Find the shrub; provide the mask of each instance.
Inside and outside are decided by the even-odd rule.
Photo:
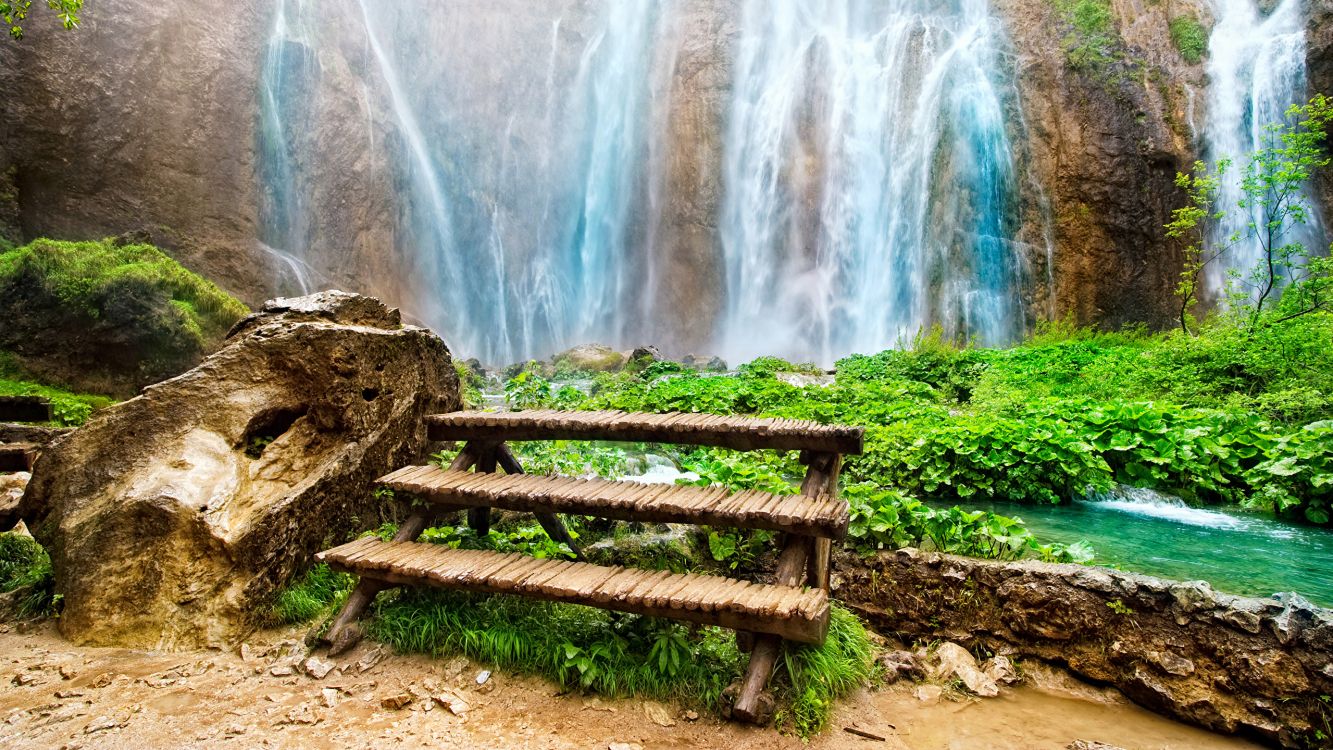
[[[58,605],[58,599],[54,593],[54,581],[49,557],[41,545],[28,536],[10,532],[0,534],[0,593],[20,592],[15,609],[7,614],[21,618],[39,617],[54,614]]]
[[[1192,65],[1200,62],[1206,54],[1208,46],[1208,30],[1201,24],[1199,20],[1191,16],[1180,16],[1171,20],[1169,25],[1170,37],[1184,60]]]
[[[177,374],[196,363],[205,353],[218,346],[231,326],[248,311],[242,304],[211,283],[184,268],[155,247],[109,240],[98,242],[64,242],[41,240],[0,254],[0,316],[9,324],[0,330],[0,348],[16,354],[22,367],[42,379],[86,389],[130,393],[140,386]]]

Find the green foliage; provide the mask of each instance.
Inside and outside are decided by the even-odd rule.
[[[968,511],[957,507],[937,510],[899,491],[862,483],[846,487],[842,492],[848,501],[851,518],[848,535],[854,548],[866,551],[914,546],[949,553],[996,559],[1016,559],[1029,556],[1052,562],[1091,562],[1094,553],[1086,544],[1064,545],[1042,545],[1022,524],[1021,519],[1007,517],[988,511]]]
[[[485,404],[482,392],[486,384],[484,378],[465,363],[454,359],[453,364],[459,380],[464,409],[479,409]]]
[[[311,568],[304,576],[279,593],[269,613],[269,620],[274,624],[287,625],[307,622],[340,606],[350,592],[355,582],[352,576],[334,571],[321,562]]]
[[[668,620],[614,613],[593,608],[508,597],[406,589],[394,596],[381,599],[368,626],[369,635],[402,651],[442,655],[458,653],[497,667],[543,676],[563,686],[614,697],[651,697],[716,708],[723,689],[741,676],[745,662],[730,631],[711,627],[693,628]],[[829,637],[822,646],[791,646],[785,654],[786,680],[778,690],[787,703],[782,712],[785,721],[803,737],[819,731],[827,721],[833,702],[865,682],[871,669],[871,648],[866,632],[857,618],[836,604],[832,607]]]
[[[534,523],[519,525],[503,529],[492,529],[486,536],[479,536],[469,526],[442,526],[424,530],[419,541],[443,545],[456,549],[483,549],[509,553],[524,553],[540,559],[560,558],[565,559],[574,558],[572,550],[566,545],[550,539],[540,525]],[[573,528],[569,528],[571,536],[577,540],[578,534]]]
[[[0,534],[0,593],[21,592],[13,612],[3,613],[23,619],[55,615],[60,599],[54,592],[54,581],[49,558],[44,548],[29,536],[9,532]]]
[[[1116,25],[1114,13],[1109,0],[1055,0],[1055,6],[1068,30],[1062,41],[1070,67],[1100,77],[1108,76],[1115,65],[1123,60],[1123,45]]]
[[[25,369],[55,372],[55,376],[41,378],[80,385],[102,378],[114,381],[125,391],[182,372],[219,344],[231,326],[247,312],[245,306],[208,281],[191,272],[151,245],[125,244],[117,239],[98,242],[65,242],[38,240],[0,255],[0,317],[13,324],[0,329],[0,346],[18,357]]]
[[[1192,16],[1184,15],[1175,18],[1170,21],[1169,28],[1171,39],[1184,60],[1192,65],[1201,62],[1207,52],[1209,32],[1198,19]]]
[[[1328,524],[1333,510],[1333,420],[1309,424],[1302,429],[1279,438],[1265,454],[1263,461],[1255,466],[1247,476],[1248,482],[1257,489],[1257,497],[1250,502],[1261,507],[1273,507],[1280,512],[1302,516],[1311,523]]]
[[[833,703],[867,681],[871,673],[873,650],[864,627],[855,616],[835,602],[831,605],[828,637],[822,645],[789,645],[784,653],[784,664],[787,670],[789,707],[779,713],[778,724],[788,723],[798,736],[807,737],[817,733],[826,726]]]
[[[57,426],[79,426],[86,422],[95,410],[111,405],[116,400],[105,396],[73,393],[66,390],[29,381],[7,379],[8,372],[0,358],[0,396],[39,396],[49,399],[52,405],[53,418],[52,423]]]
[[[1229,269],[1227,296],[1229,310],[1249,331],[1280,324],[1333,306],[1333,265],[1327,258],[1311,257],[1309,248],[1290,238],[1294,228],[1308,223],[1312,214],[1305,189],[1315,173],[1331,164],[1325,149],[1328,125],[1333,119],[1333,101],[1319,93],[1306,104],[1289,107],[1284,120],[1263,125],[1262,147],[1249,156],[1242,167],[1240,200],[1234,205],[1218,205],[1217,189],[1230,163],[1224,158],[1211,168],[1197,163],[1192,175],[1179,174],[1176,183],[1186,190],[1187,204],[1173,212],[1173,220],[1167,227],[1169,236],[1190,238],[1185,267],[1186,277],[1196,277],[1205,266],[1217,260],[1228,247],[1246,240],[1259,245],[1262,257],[1253,269]],[[1246,228],[1220,240],[1215,239],[1217,224],[1230,215],[1240,216]],[[1185,278],[1177,292],[1184,299],[1183,310],[1190,306],[1195,284]]]
[[[15,40],[21,40],[25,34],[22,25],[30,12],[34,0],[0,0],[0,17],[9,28],[9,34]],[[55,11],[64,28],[68,30],[76,28],[80,21],[78,14],[84,4],[84,0],[46,0],[45,3],[48,8]]]
[[[367,629],[371,636],[400,650],[440,655],[456,653],[506,669],[543,676],[562,685],[610,696],[638,696],[674,699],[714,708],[725,686],[740,676],[745,659],[736,649],[730,632],[714,628],[691,630],[675,622],[607,612],[599,609],[508,597],[408,590],[387,601],[382,599]]]

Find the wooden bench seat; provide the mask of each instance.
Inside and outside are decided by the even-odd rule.
[[[472,507],[491,507],[520,512],[552,512],[643,522],[706,525],[716,527],[762,529],[840,540],[846,534],[849,518],[846,502],[827,492],[814,497],[799,495],[781,495],[755,490],[733,493],[723,488],[649,484],[522,474],[489,474],[447,470],[432,466],[410,466],[379,479],[382,486],[412,493],[431,502],[457,509]]]
[[[825,590],[754,583],[732,578],[604,566],[491,551],[457,550],[434,544],[407,542],[386,542],[370,536],[316,555],[334,569],[393,584],[424,585],[456,590],[517,595],[720,626],[737,630],[770,634],[798,642],[821,643],[827,634],[830,601]]]
[[[636,414],[617,411],[584,411],[578,412],[531,410],[512,412],[458,412],[426,417],[430,438],[434,440],[491,441],[570,440],[637,442],[711,446],[740,450],[794,450],[854,455],[863,451],[863,428],[820,424],[814,421],[678,413]]]

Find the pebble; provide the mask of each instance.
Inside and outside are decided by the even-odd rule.
[[[381,699],[380,704],[383,708],[396,711],[407,707],[415,701],[413,697],[410,693],[405,692],[398,694]]]

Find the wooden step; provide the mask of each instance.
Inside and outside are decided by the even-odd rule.
[[[807,589],[753,583],[729,578],[601,566],[488,551],[456,550],[439,545],[410,542],[386,542],[371,536],[316,555],[317,559],[341,571],[397,585],[426,585],[448,589],[516,595],[721,626],[735,630],[771,634],[803,643],[822,643],[827,632],[830,600],[822,589]]]
[[[35,396],[0,396],[0,422],[18,422],[22,423],[45,422],[51,421],[53,417],[51,402],[47,398]]]
[[[433,502],[458,508],[489,507],[525,512],[551,512],[655,523],[679,523],[731,528],[765,529],[840,540],[846,534],[849,518],[846,502],[834,496],[777,495],[755,490],[732,493],[724,488],[649,484],[522,474],[511,475],[451,471],[432,466],[413,466],[394,472],[378,481],[392,490],[409,492]]]
[[[0,472],[30,472],[39,449],[37,445],[29,443],[2,443],[0,447]]]
[[[516,441],[537,440],[593,440],[701,445],[743,450],[801,450],[849,455],[862,453],[864,428],[821,424],[812,421],[678,413],[644,414],[615,411],[574,411],[535,410],[511,412],[457,412],[426,417],[430,438],[436,440]]]

